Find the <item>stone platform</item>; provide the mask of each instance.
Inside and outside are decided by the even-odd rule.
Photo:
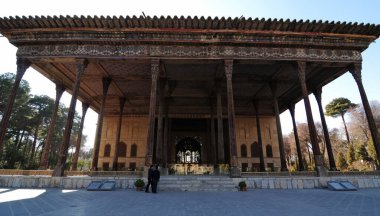
[[[348,181],[352,183],[359,189],[368,188],[380,188],[380,176],[345,176],[323,177],[298,176],[282,177],[261,177],[248,176],[240,178],[231,178],[227,176],[213,176],[162,176],[158,185],[161,191],[237,191],[237,186],[240,181],[246,181],[247,185],[249,189],[300,189],[327,188],[327,181]],[[58,177],[42,176],[3,175],[0,175],[0,187],[7,188],[51,188],[74,189],[83,189],[87,187],[91,181],[99,181],[114,180],[116,183],[116,189],[133,189],[135,180],[142,177],[138,176],[127,176],[101,177],[79,176]],[[146,183],[148,179],[142,178]]]

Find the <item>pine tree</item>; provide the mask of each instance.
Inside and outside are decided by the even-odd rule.
[[[338,155],[337,160],[337,164],[340,169],[340,170],[345,169],[346,169],[348,165],[346,160],[343,154],[341,153],[343,152],[339,152]]]

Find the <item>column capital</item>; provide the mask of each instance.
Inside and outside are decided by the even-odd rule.
[[[354,78],[357,82],[362,80],[361,74],[362,68],[362,63],[360,62],[356,62],[354,63],[349,66],[348,65],[348,69]]]
[[[277,88],[278,90],[277,85],[277,81],[275,80],[271,80],[273,81],[269,82],[269,84],[272,94],[272,95],[275,99],[277,96]]]
[[[80,71],[84,71],[87,66],[88,66],[89,62],[87,59],[76,59],[75,61],[77,66],[77,70]]]
[[[298,75],[302,85],[302,83],[305,83],[306,66],[306,62],[302,61],[297,61],[297,65]]]
[[[159,68],[160,60],[156,58],[155,59],[151,59],[151,67],[152,79],[157,80],[159,73]]]
[[[25,58],[17,58],[16,65],[17,63],[17,71],[20,72],[18,71],[23,71],[25,72],[27,68],[29,68],[32,63],[27,59]]]
[[[106,95],[108,91],[109,86],[112,80],[111,77],[107,76],[109,77],[104,77],[102,78],[103,90],[103,95]]]
[[[316,87],[318,88],[313,89],[313,93],[317,101],[317,102],[321,102],[322,88],[320,87]]]
[[[224,65],[226,78],[229,80],[233,79],[232,78],[233,66],[233,60],[231,59],[227,59],[229,60],[224,60]]]

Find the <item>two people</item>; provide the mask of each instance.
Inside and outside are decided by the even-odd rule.
[[[149,186],[151,186],[152,193],[157,193],[157,185],[160,178],[160,171],[158,169],[158,165],[155,166],[151,165],[148,171],[148,183],[145,189],[145,192],[148,193],[149,191]]]

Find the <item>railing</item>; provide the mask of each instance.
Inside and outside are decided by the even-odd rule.
[[[256,177],[254,176],[261,177],[281,177],[300,176],[307,176],[312,177],[317,176],[317,173],[314,171],[304,171],[300,172],[243,172],[241,173],[242,177]]]
[[[104,177],[108,176],[112,177],[113,176],[140,176],[140,178],[143,174],[143,171],[65,171],[64,175],[67,176],[88,176],[95,177],[100,176]],[[0,169],[0,175],[15,175],[36,176],[51,176],[53,172],[53,170],[28,170],[8,169]]]

